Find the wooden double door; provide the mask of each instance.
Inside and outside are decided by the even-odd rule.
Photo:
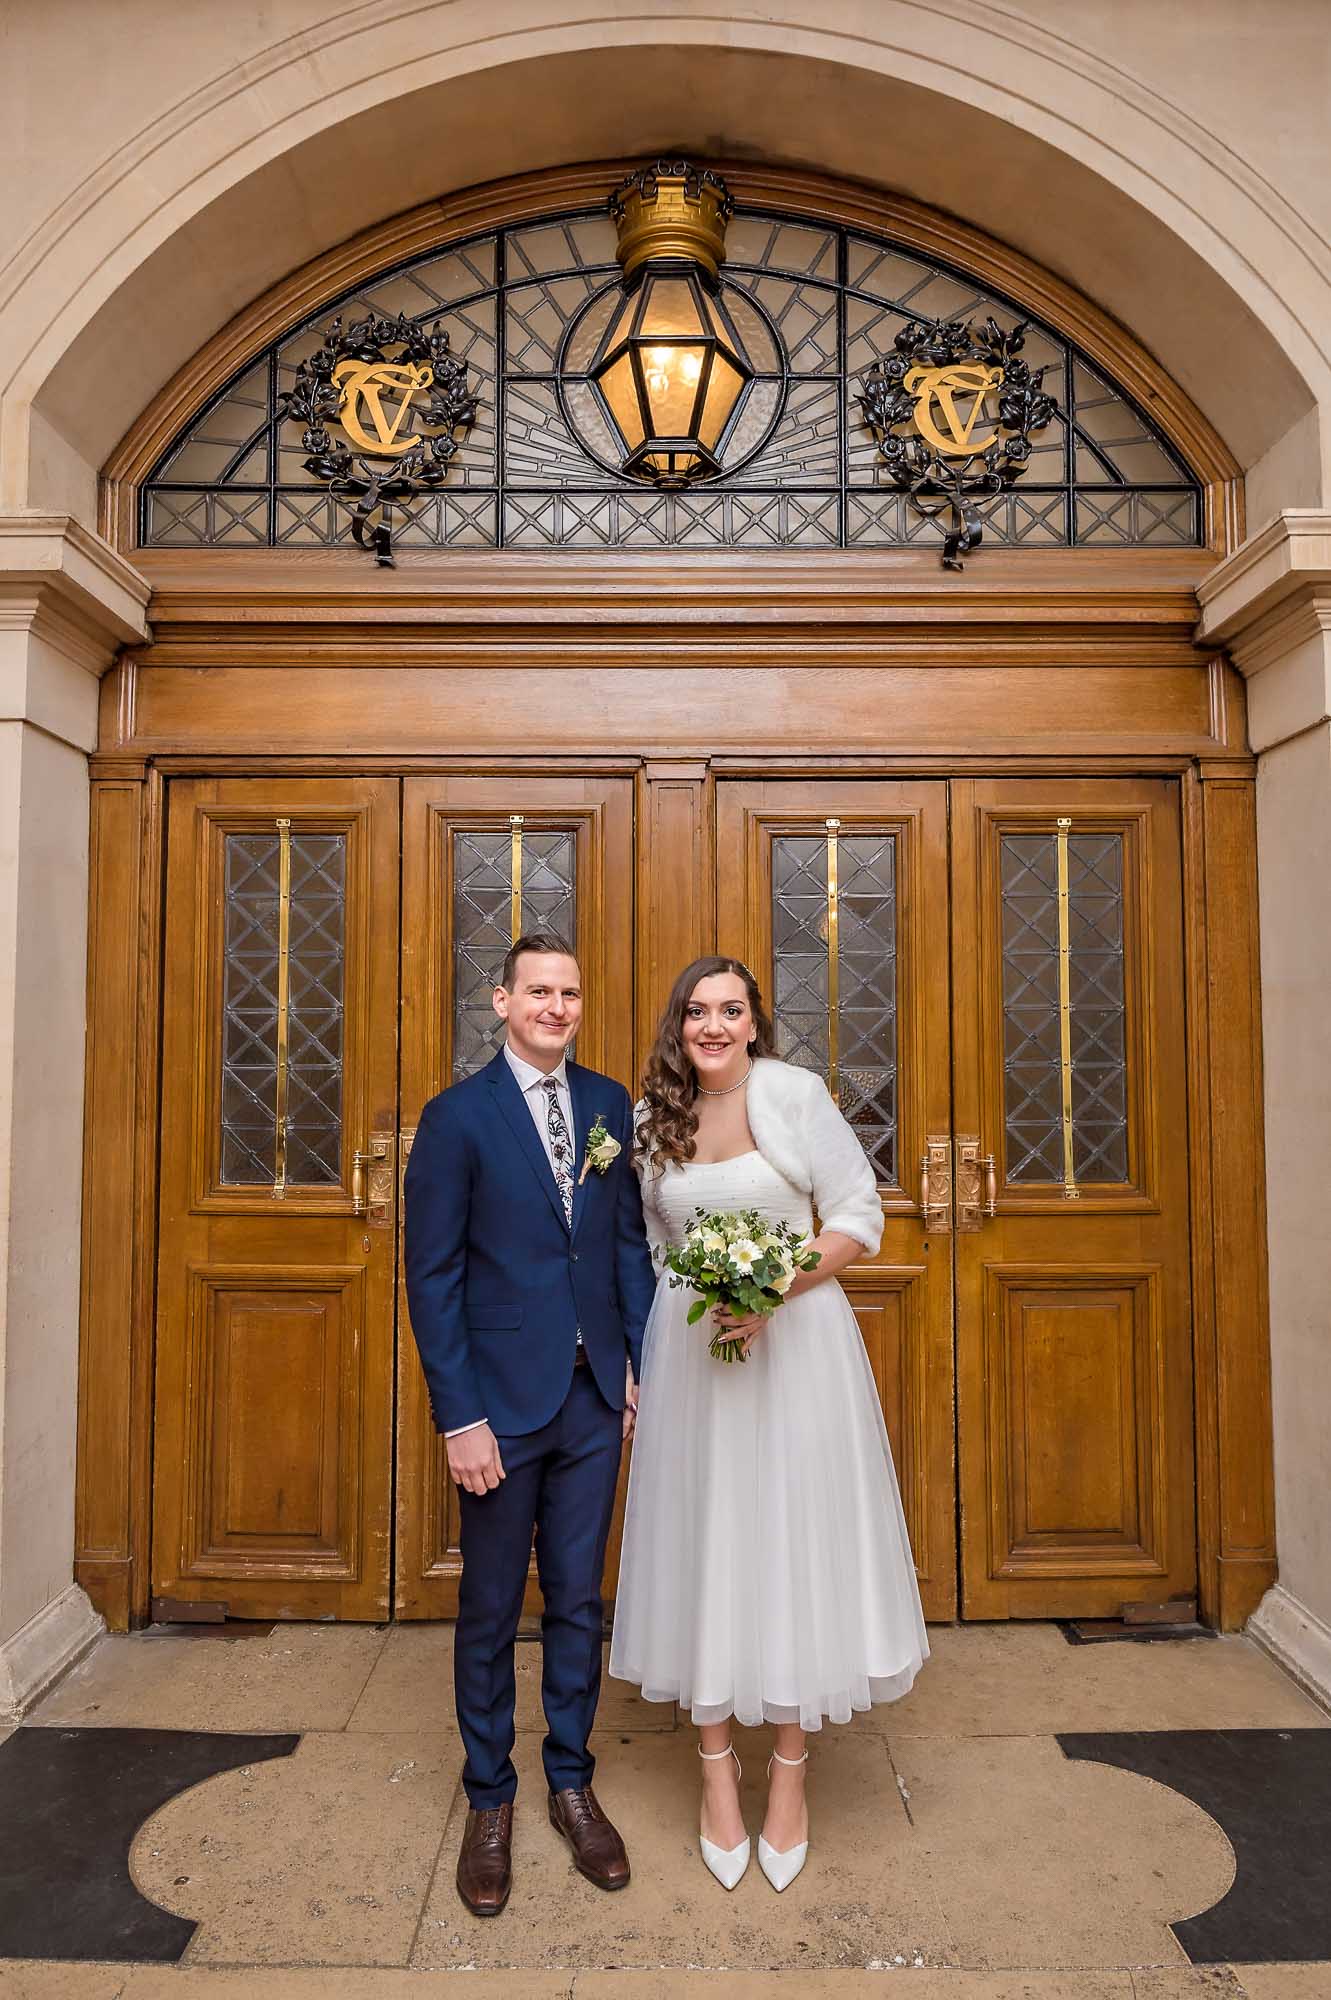
[[[715,909],[715,945],[752,963],[770,997],[782,1053],[825,1073],[875,1165],[886,1219],[882,1250],[847,1276],[893,1445],[927,1613],[934,1618],[1117,1614],[1126,1604],[1192,1595],[1195,1559],[1183,946],[1177,787],[1150,779],[719,781],[699,793],[713,819],[716,880],[701,897],[679,881],[680,851],[636,857],[631,776],[181,779],[172,783],[168,819],[152,1575],[154,1599],[238,1617],[438,1617],[456,1607],[457,1504],[430,1421],[401,1288],[401,1178],[421,1106],[437,1088],[487,1061],[496,1044],[489,992],[515,926],[552,928],[576,939],[588,998],[578,1057],[633,1084],[644,1024],[676,967],[643,962],[662,909]]]

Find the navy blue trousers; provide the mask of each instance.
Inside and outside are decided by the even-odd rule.
[[[497,1439],[506,1477],[495,1490],[479,1497],[459,1488],[463,1566],[455,1640],[455,1705],[466,1754],[462,1781],[472,1808],[494,1807],[514,1799],[518,1781],[513,1763],[515,1692],[514,1649],[533,1541],[544,1602],[542,1695],[547,1728],[542,1760],[551,1792],[591,1784],[595,1762],[587,1747],[600,1692],[603,1612],[600,1588],[622,1450],[622,1414],[605,1404],[589,1367],[575,1368],[567,1399],[552,1422],[534,1433]]]

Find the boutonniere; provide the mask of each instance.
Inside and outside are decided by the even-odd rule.
[[[602,1177],[622,1150],[618,1141],[609,1134],[603,1122],[602,1116],[598,1113],[587,1137],[584,1163],[579,1178],[579,1186],[584,1181],[589,1170],[593,1169]]]

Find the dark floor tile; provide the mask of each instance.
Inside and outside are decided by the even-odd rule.
[[[1058,1741],[1068,1757],[1100,1762],[1155,1779],[1195,1802],[1219,1824],[1235,1850],[1236,1874],[1230,1890],[1211,1910],[1171,1926],[1194,1964],[1289,1962],[1331,1960],[1331,1729],[1059,1734]]]
[[[197,1926],[146,1901],[131,1880],[127,1861],[133,1839],[146,1819],[177,1794],[227,1769],[290,1754],[300,1739],[294,1734],[257,1736],[144,1729],[66,1729],[29,1727],[0,1745],[0,1957],[71,1960],[176,1962]]]

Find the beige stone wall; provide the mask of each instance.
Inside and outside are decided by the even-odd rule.
[[[0,596],[5,739],[0,777],[0,1235],[6,1232],[0,1374],[0,1644],[67,1581],[79,1132],[83,803],[77,768],[87,676],[136,625],[133,579],[99,567],[73,531],[47,523],[50,565],[35,562],[28,532],[38,511],[94,522],[97,467],[175,369],[266,286],[385,214],[481,181],[551,164],[686,146],[704,155],[802,163],[913,195],[984,227],[1068,279],[1131,327],[1211,418],[1248,473],[1249,526],[1331,503],[1331,28],[1325,0],[1001,0],[677,0],[652,7],[607,0],[591,11],[560,0],[115,0],[49,0],[7,10],[0,84],[7,175],[0,213]],[[1261,797],[1268,1081],[1280,1529],[1291,1586],[1331,1624],[1331,1554],[1324,1539],[1331,1405],[1323,1282],[1303,1248],[1310,1219],[1297,1168],[1325,1145],[1312,1120],[1331,1068],[1331,1031],[1321,999],[1331,978],[1331,909],[1309,918],[1300,842],[1328,818],[1326,757],[1296,732],[1270,736]],[[76,645],[36,615],[51,589],[87,623]]]
[[[807,163],[910,193],[985,226],[1073,280],[1132,327],[1214,419],[1245,467],[1277,454],[1274,478],[1256,480],[1262,509],[1321,500],[1330,447],[1318,414],[1288,443],[1289,430],[1326,400],[1331,296],[1331,122],[1324,117],[1327,53],[1323,0],[1200,0],[1173,10],[1145,0],[1032,0],[1000,6],[977,0],[774,0],[760,9],[683,0],[656,9],[609,0],[591,15],[557,0],[386,0],[355,8],[298,0],[206,0],[184,9],[167,0],[58,0],[13,12],[0,84],[0,117],[27,142],[12,151],[0,237],[14,252],[0,291],[0,507],[33,504],[91,514],[94,468],[162,381],[259,289],[389,210],[523,168],[670,146]]]

